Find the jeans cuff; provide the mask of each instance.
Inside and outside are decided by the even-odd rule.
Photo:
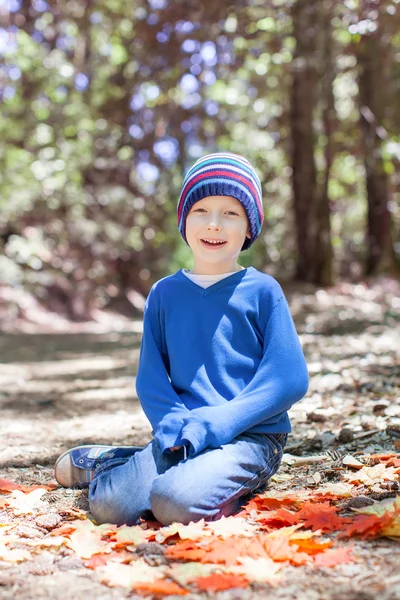
[[[113,468],[124,464],[130,459],[128,458],[111,458],[108,460],[106,460],[95,469],[94,472],[93,479],[97,478],[96,477],[104,472],[108,471]]]

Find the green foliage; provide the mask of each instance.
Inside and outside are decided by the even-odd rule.
[[[243,265],[253,264],[279,276],[292,274],[295,249],[291,183],[290,116],[289,96],[295,43],[289,4],[276,0],[266,5],[254,1],[228,10],[226,3],[204,2],[201,14],[184,4],[136,2],[132,5],[118,0],[102,0],[89,9],[85,3],[49,4],[41,13],[32,6],[27,14],[12,13],[9,42],[3,45],[2,79],[4,86],[0,119],[0,162],[0,230],[4,236],[4,261],[16,261],[17,270],[3,269],[11,281],[39,281],[43,273],[49,282],[64,279],[78,292],[89,282],[103,303],[108,299],[108,287],[140,289],[144,294],[154,279],[191,264],[191,253],[177,231],[176,205],[183,174],[195,159],[208,151],[227,150],[244,154],[257,168],[263,185],[266,220],[260,240],[240,257]],[[347,3],[339,3],[333,27],[336,74],[334,89],[337,121],[332,135],[336,153],[328,188],[333,207],[334,242],[337,259],[341,258],[349,240],[363,238],[365,197],[359,145],[355,45],[361,41],[360,33],[350,31],[349,23],[357,17]],[[395,153],[400,139],[390,136],[384,149],[384,171],[392,175],[397,167]],[[325,144],[320,119],[317,123],[316,156],[319,161]],[[393,31],[394,46],[399,32]],[[133,265],[127,276],[126,263]]]

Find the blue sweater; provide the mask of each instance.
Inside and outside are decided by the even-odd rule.
[[[153,436],[160,442],[163,453],[169,453],[172,446],[187,445],[189,455],[193,456],[207,448],[215,448],[227,443],[243,432],[264,433],[284,433],[292,431],[287,411],[306,394],[308,387],[308,371],[300,343],[286,299],[278,282],[272,277],[250,266],[221,280],[204,289],[186,277],[182,271],[161,279],[152,286],[145,306],[144,325],[136,383],[136,390],[142,407],[153,428]]]

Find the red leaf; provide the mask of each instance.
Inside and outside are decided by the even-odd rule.
[[[353,522],[345,526],[339,534],[338,539],[349,537],[356,535],[360,535],[362,539],[365,539],[377,536],[384,525],[389,522],[391,517],[388,514],[388,519],[385,519],[376,515],[362,515],[355,517]]]
[[[217,591],[229,589],[234,588],[246,588],[249,584],[248,580],[243,577],[239,575],[229,574],[213,574],[206,577],[197,578],[194,582],[197,586],[200,591]]]
[[[347,519],[337,516],[338,509],[334,506],[330,506],[328,502],[317,503],[313,503],[306,501],[303,506],[296,514],[298,521],[304,520],[303,526],[306,528],[310,528],[314,531],[320,529],[324,531],[335,531],[344,527],[349,521]]]

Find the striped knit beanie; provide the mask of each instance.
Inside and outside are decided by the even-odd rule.
[[[189,170],[184,179],[178,205],[178,227],[181,234],[186,243],[186,218],[192,206],[198,201],[209,196],[231,196],[238,200],[245,209],[249,221],[251,240],[247,236],[241,250],[249,248],[257,238],[261,230],[264,218],[262,202],[262,193],[260,180],[250,163],[242,156],[231,153],[214,153],[200,158]]]

